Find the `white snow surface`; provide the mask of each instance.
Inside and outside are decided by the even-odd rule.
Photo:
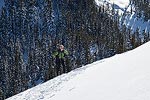
[[[128,12],[130,10],[129,7],[130,9],[129,4],[130,6],[129,0],[95,0],[96,4],[99,6],[104,5],[102,4],[112,6],[114,5],[115,10],[118,10],[120,15],[124,13],[126,8]]]
[[[125,53],[116,55],[110,58],[95,62],[72,71],[70,73],[59,76],[43,84],[41,84],[37,86],[19,94],[9,98],[6,100],[150,100],[150,64],[149,60],[150,56],[150,42],[149,42],[145,44],[135,49],[136,50],[129,51]]]
[[[129,4],[129,0],[95,0],[95,2],[99,5],[100,5],[106,2],[113,4],[113,3],[117,5],[122,8],[124,8],[128,6]]]

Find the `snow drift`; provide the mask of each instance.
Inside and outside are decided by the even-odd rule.
[[[64,74],[53,79],[43,84],[37,86],[24,92],[12,97],[7,99],[8,100],[150,100],[150,64],[149,60],[150,56],[149,50],[150,52],[150,41],[134,50],[127,52],[123,54],[116,55],[116,56],[99,61],[93,63],[83,67],[75,70],[67,74]]]

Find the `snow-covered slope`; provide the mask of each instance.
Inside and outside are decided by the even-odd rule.
[[[120,54],[110,58],[105,59],[101,61],[98,61],[83,67],[75,70],[67,74],[64,74],[49,81],[43,84],[37,86],[24,92],[12,97],[7,99],[8,100],[150,100],[150,64],[149,60],[150,56],[150,41],[134,50],[127,52],[123,54]]]

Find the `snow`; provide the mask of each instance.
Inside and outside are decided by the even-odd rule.
[[[108,4],[112,6],[113,5],[114,5],[116,10],[119,10],[119,14],[121,15],[127,7],[129,11],[128,5],[129,7],[129,0],[123,0],[125,1],[119,0],[95,0],[96,4],[99,6],[104,4]]]
[[[129,0],[95,0],[95,2],[99,5],[103,4],[105,2],[109,2],[107,3],[113,4],[113,3],[117,5],[119,5],[119,7],[124,8],[128,6],[129,2]]]
[[[41,84],[35,87],[10,98],[6,99],[7,100],[150,100],[150,68],[150,64],[149,60],[150,56],[149,50],[150,52],[150,42],[149,42],[145,44],[135,49],[136,50],[129,51],[125,53],[116,55],[113,57],[109,58],[99,61],[93,63],[74,70],[67,74],[64,74],[53,79],[43,84]]]

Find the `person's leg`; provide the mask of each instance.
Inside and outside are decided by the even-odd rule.
[[[69,64],[69,59],[67,58],[65,62],[66,69],[67,71],[66,70],[67,73],[71,71],[71,68]]]
[[[63,73],[66,73],[66,68],[64,59],[61,59],[61,63],[63,68]]]
[[[60,59],[57,59],[56,62],[56,69],[57,77],[59,74],[61,64]]]

